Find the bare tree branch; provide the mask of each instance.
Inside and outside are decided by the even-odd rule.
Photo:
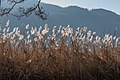
[[[47,15],[49,14],[45,13],[45,11],[41,6],[40,8],[40,4],[41,0],[38,0],[37,4],[33,6],[28,8],[20,7],[16,10],[20,13],[18,14],[11,13],[11,15],[12,15],[19,18],[19,19],[24,16],[28,17],[29,16],[32,14],[33,11],[36,15],[37,16],[43,19],[44,20],[48,19],[47,18]],[[10,13],[14,8],[16,5],[21,3],[27,0],[7,0],[8,3],[13,5],[11,6],[13,7],[7,8],[5,8],[1,7],[0,10],[0,16],[2,16],[10,14]],[[0,0],[0,4],[1,2],[1,0]]]

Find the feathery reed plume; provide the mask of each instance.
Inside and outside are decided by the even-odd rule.
[[[120,78],[120,48],[120,37],[109,35],[111,34],[106,34],[103,38],[99,36],[98,36],[96,32],[93,32],[87,29],[87,27],[83,27],[83,28],[79,27],[75,30],[69,25],[65,27],[59,26],[61,27],[54,26],[51,32],[52,33],[49,33],[49,29],[47,23],[42,30],[42,26],[39,27],[39,29],[36,27],[31,27],[31,29],[29,23],[25,26],[24,30],[20,30],[19,26],[14,28],[10,31],[9,23],[10,21],[8,20],[4,29],[2,30],[2,34],[0,34],[0,79],[3,80],[119,80]],[[25,34],[21,31],[26,31],[26,33]]]

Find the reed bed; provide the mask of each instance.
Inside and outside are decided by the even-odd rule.
[[[104,38],[96,35],[98,34],[89,30],[85,27],[79,27],[75,30],[68,25],[69,26],[64,27],[60,26],[59,28],[55,26],[54,26],[52,30],[50,31],[47,24],[43,27],[38,28],[36,27],[32,27],[28,24],[24,26],[24,29],[20,30],[19,27],[15,27],[11,31],[9,25],[10,21],[8,20],[5,27],[1,30],[0,37],[0,80],[120,80],[120,37],[113,36],[109,34],[105,34]]]

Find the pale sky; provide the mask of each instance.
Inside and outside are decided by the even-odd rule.
[[[58,5],[60,6],[65,7],[72,5],[76,5],[80,7],[91,9],[101,8],[105,9],[110,10],[120,15],[120,0],[43,0],[41,1],[46,3]]]

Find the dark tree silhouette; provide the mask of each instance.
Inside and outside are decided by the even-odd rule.
[[[5,8],[1,6],[2,2],[2,1],[6,1],[4,0],[0,0],[0,16],[2,16],[10,14],[14,16],[19,18],[19,19],[24,16],[29,16],[34,12],[36,15],[37,16],[43,19],[44,20],[48,19],[47,18],[47,14],[48,15],[43,8],[44,7],[40,7],[40,4],[41,0],[38,0],[37,4],[34,5],[28,8],[22,7],[20,7],[16,10],[20,13],[18,14],[10,13],[12,12],[12,11],[15,7],[16,6],[19,4],[21,4],[25,2],[26,1],[28,0],[7,0],[7,3],[13,6],[9,7],[10,8]]]

